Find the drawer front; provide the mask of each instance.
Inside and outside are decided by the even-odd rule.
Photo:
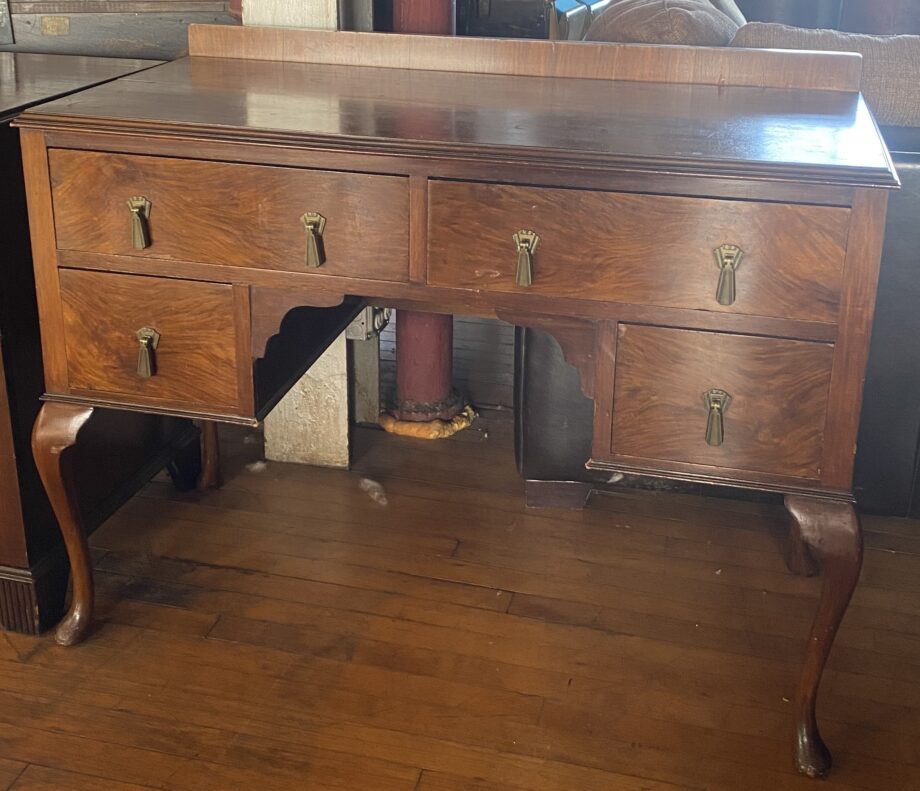
[[[785,340],[630,325],[621,325],[618,330],[611,443],[611,456],[647,460],[660,460],[764,473],[814,480],[819,480],[833,352],[832,344]],[[718,393],[706,398],[711,391],[724,391],[731,398],[727,405],[717,403]],[[718,412],[721,405],[722,444],[709,444],[718,441]]]
[[[850,211],[844,208],[806,206],[438,181],[430,183],[429,281],[436,285],[506,292],[529,292],[552,296],[602,300],[836,323]],[[518,285],[518,254],[513,235],[521,229],[535,231],[540,238],[532,257],[532,285]],[[734,299],[727,282],[719,295],[722,271],[715,251],[725,245],[738,246],[744,254],[734,271]]]
[[[212,411],[238,411],[240,407],[237,347],[232,287],[226,285],[64,269],[60,271],[61,290],[70,391],[74,394],[104,396],[106,400]],[[152,355],[154,369],[149,377],[138,375],[141,353],[138,332],[148,327],[160,335]]]
[[[399,281],[408,280],[408,178],[66,150],[50,150],[49,155],[58,249],[199,262],[243,267]],[[307,257],[309,235],[302,218],[315,212],[325,219],[320,241],[325,260],[317,268]],[[146,221],[149,245],[139,250],[135,245],[135,218],[128,201],[135,197],[149,201],[149,208],[140,210]]]

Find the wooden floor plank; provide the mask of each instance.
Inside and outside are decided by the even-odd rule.
[[[8,791],[21,776],[27,767],[27,764],[20,762],[4,759],[0,759],[0,790],[4,791]]]
[[[624,489],[596,497],[585,511],[528,511],[511,455],[512,433],[508,419],[489,414],[473,429],[448,442],[420,443],[367,430],[357,431],[355,469],[352,473],[274,464],[249,468],[262,454],[257,434],[224,430],[226,485],[216,492],[177,493],[161,477],[93,536],[99,592],[99,625],[87,644],[65,651],[48,639],[5,634],[0,642],[0,790],[215,791],[346,791],[806,791],[816,784],[794,773],[789,756],[792,694],[821,581],[789,576],[777,549],[785,519],[777,499],[750,500]],[[823,730],[838,759],[825,791],[914,791],[920,778],[920,523],[868,519],[865,573],[833,653],[819,707]],[[366,476],[382,483],[387,505],[373,501],[359,486]]]
[[[105,778],[46,768],[32,765],[28,768],[11,787],[11,791],[70,791],[152,791],[157,786],[140,785],[132,783],[124,783]]]

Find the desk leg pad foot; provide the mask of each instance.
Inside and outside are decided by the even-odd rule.
[[[55,639],[62,645],[72,645],[80,641],[91,624],[94,604],[94,590],[93,575],[87,539],[81,524],[74,485],[66,451],[76,443],[79,432],[93,413],[92,407],[50,402],[44,404],[36,420],[32,435],[32,449],[38,471],[60,527],[70,562],[73,587],[72,601],[68,613],[56,628]]]
[[[786,507],[796,524],[802,542],[820,563],[823,574],[823,585],[818,607],[807,645],[803,670],[796,698],[794,757],[797,768],[804,774],[816,778],[825,777],[831,768],[832,758],[819,733],[815,711],[818,688],[839,626],[846,611],[860,573],[863,554],[861,526],[854,508],[848,503],[803,496],[786,496]]]

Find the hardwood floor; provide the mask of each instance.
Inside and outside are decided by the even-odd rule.
[[[863,578],[836,644],[818,713],[838,763],[830,780],[820,785],[793,773],[790,756],[791,699],[820,582],[789,575],[775,546],[782,506],[648,491],[598,496],[585,512],[525,510],[512,455],[506,416],[445,442],[426,443],[360,430],[353,473],[271,464],[246,467],[262,454],[256,436],[226,430],[225,486],[216,492],[181,494],[157,479],[92,537],[100,589],[99,626],[85,645],[63,650],[50,640],[5,633],[0,641],[0,789],[73,791],[344,791],[748,791],[920,789],[920,523],[867,518],[867,555]]]

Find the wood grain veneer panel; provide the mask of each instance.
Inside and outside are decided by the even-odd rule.
[[[725,469],[746,470],[814,480],[820,479],[825,423],[834,347],[828,344],[700,332],[623,324],[618,329],[611,443],[611,456],[663,460],[711,467],[714,474],[724,474]],[[725,438],[722,446],[710,446],[705,439],[708,414],[703,395],[712,388],[726,390],[733,399],[724,416]]]
[[[255,410],[255,396],[251,361],[252,331],[251,287],[244,284],[233,284],[232,289],[236,346],[236,358],[239,362],[237,369],[238,402],[242,412],[246,414],[253,414]]]
[[[58,245],[61,249],[300,272],[318,275],[362,276],[373,279],[404,281],[408,279],[408,178],[399,177],[64,150],[51,150],[50,163]],[[323,238],[327,261],[317,270],[305,265],[306,238],[301,216],[316,211],[327,219]],[[149,219],[151,245],[143,251],[132,247],[131,216],[126,200],[135,195],[146,197],[152,204]]]
[[[439,286],[603,300],[724,312],[834,322],[837,317],[849,219],[848,209],[522,187],[494,184],[433,181],[430,188],[429,282]],[[736,274],[737,298],[733,305],[722,305],[715,299],[720,274],[714,251],[722,244],[738,244],[746,254]],[[521,229],[532,229],[541,236],[533,264],[533,284],[527,288],[515,284],[517,257],[512,235]]]
[[[825,450],[823,481],[828,486],[851,489],[865,376],[885,230],[885,217],[889,195],[884,191],[859,190],[853,208],[853,222],[848,244],[839,331],[835,357],[826,432],[828,439]],[[905,342],[917,342],[914,338],[905,338]]]
[[[25,129],[20,132],[24,178],[26,189],[36,291],[40,323],[45,386],[48,392],[64,392],[67,380],[67,364],[65,350],[59,340],[64,331],[61,309],[55,241],[55,224],[49,174],[48,155],[43,133]]]
[[[192,56],[278,60],[297,62],[531,76],[568,77],[678,83],[858,91],[862,68],[860,56],[849,53],[788,52],[723,48],[635,45],[472,38],[446,39],[442,37],[287,29],[279,36],[277,29],[199,25],[189,27],[189,51]]]
[[[66,348],[70,391],[78,395],[94,394],[98,397],[140,405],[183,405],[205,409],[237,411],[240,406],[238,367],[250,362],[239,358],[233,288],[226,285],[64,269],[60,275],[65,330],[61,346]],[[143,327],[151,327],[161,334],[155,354],[156,374],[148,379],[137,376],[139,344],[135,333]]]

